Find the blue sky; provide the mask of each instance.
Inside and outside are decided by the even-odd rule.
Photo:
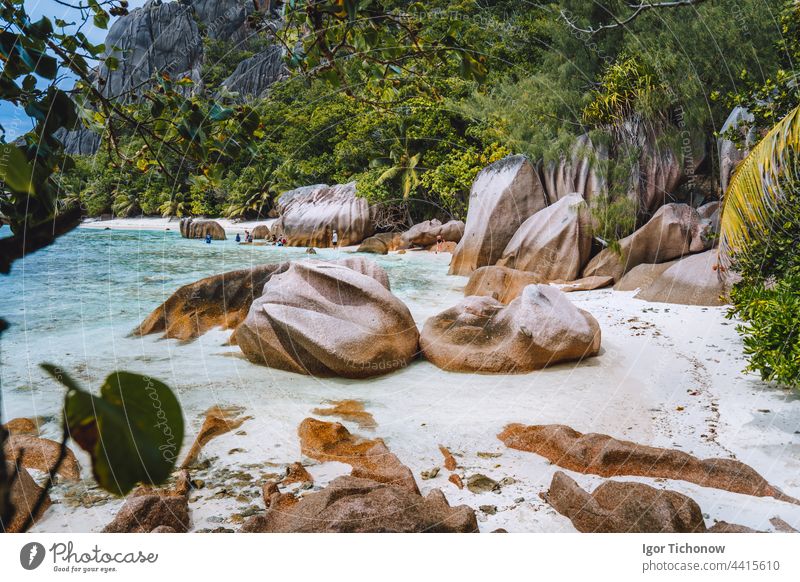
[[[45,15],[53,21],[56,17],[69,22],[80,22],[81,18],[79,11],[68,8],[52,0],[25,0],[25,6],[31,19],[35,21]],[[0,102],[0,124],[6,129],[6,140],[10,141],[31,129],[32,125],[28,117],[21,111],[4,102]],[[107,32],[93,26],[90,18],[88,23],[81,29],[93,43],[99,43],[103,41]],[[143,5],[146,0],[129,0],[129,10]],[[86,4],[84,0],[68,0],[76,5],[80,3]],[[67,80],[66,84],[71,85],[72,81]]]

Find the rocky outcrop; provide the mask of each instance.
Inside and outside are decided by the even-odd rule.
[[[524,288],[529,285],[543,282],[537,274],[499,266],[486,266],[476,270],[471,274],[464,291],[464,296],[487,296],[507,304],[519,296]]]
[[[217,222],[213,220],[204,219],[182,218],[179,223],[180,235],[185,238],[196,239],[204,239],[210,233],[212,240],[226,240],[227,237],[224,228]]]
[[[532,215],[546,207],[548,203],[547,195],[536,170],[526,157],[517,155],[504,158],[483,169],[476,178],[472,186],[464,235],[456,248],[450,266],[449,274],[468,276],[477,268],[495,264],[520,225]]]
[[[380,233],[365,239],[358,248],[357,252],[385,255],[404,246],[402,242],[400,233]]]
[[[613,284],[613,278],[606,276],[592,276],[570,281],[554,281],[551,283],[565,293],[569,292],[586,291],[603,288]]]
[[[592,245],[591,220],[587,204],[579,194],[569,194],[533,215],[522,223],[505,248],[496,265],[534,273],[541,282],[560,280],[570,281],[578,278],[590,257]]]
[[[352,476],[391,485],[408,491],[418,493],[418,489],[412,473],[387,447],[381,438],[368,439],[352,434],[340,423],[322,421],[307,417],[300,425],[298,431],[302,454],[319,461],[335,461],[352,465]]]
[[[618,282],[623,275],[636,266],[645,263],[661,263],[675,259],[691,252],[702,251],[705,247],[705,243],[699,240],[698,226],[700,221],[697,211],[685,204],[667,204],[659,209],[647,223],[629,236],[620,240],[618,249],[606,248],[591,260],[584,270],[583,276],[611,276]]]
[[[604,192],[607,188],[605,177],[602,172],[598,170],[598,166],[608,158],[606,147],[595,146],[586,133],[577,139],[571,149],[569,156],[565,156],[556,162],[544,163],[541,172],[549,202],[552,204],[571,194],[576,193],[588,201],[598,194]]]
[[[440,490],[434,489],[425,497],[409,490],[354,476],[343,476],[333,480],[325,489],[298,498],[293,495],[281,493],[276,489],[272,490],[265,515],[253,516],[242,528],[242,532],[299,532],[378,533],[383,532],[406,533],[469,533],[478,531],[477,521],[473,510],[466,506],[451,507]]]
[[[9,420],[9,421],[1,426],[11,435],[24,435],[22,434],[39,435],[40,417],[29,418],[22,417]]]
[[[248,315],[235,331],[234,338],[247,358],[253,362],[300,374],[362,378],[384,374],[408,365],[417,352],[418,332],[408,308],[380,282],[345,265],[310,260],[292,263],[286,271],[269,279],[264,286],[262,295],[252,303]],[[385,274],[380,268],[372,264],[372,270]],[[362,266],[371,263],[362,259]]]
[[[34,469],[48,474],[55,466],[61,452],[61,444],[53,440],[27,434],[16,434],[8,437],[5,443],[4,450],[6,459],[14,461],[17,465],[26,469]],[[80,466],[72,450],[67,447],[60,465],[56,473],[62,478],[75,481],[80,480]]]
[[[723,137],[718,138],[717,143],[720,167],[720,175],[719,180],[721,191],[725,193],[736,166],[748,155],[749,150],[758,138],[754,128],[749,126],[754,120],[753,116],[745,107],[737,106],[731,112],[718,133]],[[728,132],[737,133],[740,141],[739,145],[727,137]]]
[[[168,532],[184,533],[188,531],[190,524],[188,501],[190,486],[188,480],[188,474],[184,471],[179,476],[178,481],[173,489],[166,490],[147,487],[139,487],[129,496],[120,510],[114,518],[101,532],[105,533],[135,533]]]
[[[332,246],[332,232],[336,229],[340,246],[347,246],[357,244],[375,232],[374,213],[367,200],[356,195],[355,181],[347,184],[334,186],[318,185],[300,188],[282,194],[277,202],[279,217],[273,228],[275,232],[284,234],[290,246],[310,246],[321,248]]]
[[[414,225],[407,231],[402,234],[402,242],[406,247],[411,246],[417,246],[428,247],[437,243],[437,237],[441,237],[443,241],[459,243],[464,233],[465,225],[463,221],[453,220],[443,224],[437,219],[432,219]]]
[[[153,333],[162,333],[164,338],[172,338],[185,341],[194,339],[214,328],[234,329],[244,320],[254,300],[261,295],[264,285],[273,275],[284,272],[288,269],[290,263],[260,265],[252,268],[215,275],[181,287],[156,309],[133,331],[133,335],[145,335]]]
[[[596,320],[588,313],[575,307],[558,288],[545,285],[529,285],[507,307],[493,298],[470,296],[457,305],[426,321],[420,337],[420,347],[425,357],[441,369],[458,372],[517,373],[527,372],[564,361],[577,360],[596,355],[600,347],[600,329]]]
[[[242,416],[243,409],[239,407],[223,407],[216,405],[206,411],[203,423],[195,439],[185,457],[181,465],[183,469],[190,467],[198,457],[204,446],[210,441],[218,436],[225,434],[240,427],[246,421],[253,418],[250,416]]]
[[[10,501],[13,509],[8,521],[0,524],[2,530],[9,533],[17,533],[22,532],[26,521],[33,511],[39,497],[44,491],[23,466],[18,469],[14,463],[6,461],[6,475],[12,475],[16,473],[16,477],[11,486],[10,495]],[[34,522],[42,517],[47,508],[52,504],[49,494],[45,494],[44,501],[40,509],[34,516]]]
[[[675,260],[663,263],[651,264],[647,263],[638,265],[626,273],[614,286],[614,290],[621,291],[632,291],[644,289],[648,287],[655,281],[668,269],[677,262]]]
[[[610,481],[605,481],[590,493],[581,488],[576,482],[561,471],[556,471],[545,498],[558,512],[570,519],[577,530],[584,533],[696,533],[705,532],[706,528],[701,509],[691,498],[671,490],[661,490],[642,483]]]
[[[265,224],[259,224],[253,228],[251,234],[254,240],[260,240],[269,239],[272,233],[270,227]]]
[[[563,425],[533,425],[509,424],[498,436],[508,447],[537,454],[559,466],[572,471],[610,477],[627,475],[680,480],[708,487],[759,497],[770,497],[796,504],[800,503],[771,485],[752,468],[736,460],[715,458],[701,460],[683,451],[653,447],[616,439],[607,435],[592,433],[583,434]]]
[[[190,6],[180,2],[162,2],[158,0],[148,0],[143,7],[131,10],[128,14],[117,19],[111,27],[105,40],[106,51],[104,58],[112,56],[118,60],[118,66],[112,70],[102,63],[99,74],[98,86],[104,96],[125,101],[146,89],[149,80],[164,72],[174,79],[187,77],[196,82],[195,90],[202,88],[200,74],[203,54],[202,39]]]
[[[284,66],[282,49],[277,46],[272,46],[261,52],[238,63],[232,74],[221,83],[229,91],[238,93],[241,99],[259,98],[264,96],[271,85],[285,76],[287,72]]]
[[[101,140],[100,134],[84,127],[77,127],[72,130],[60,129],[55,133],[55,137],[63,144],[65,152],[70,155],[92,155],[96,153],[100,146]]]
[[[690,305],[715,306],[726,304],[729,287],[720,279],[717,268],[717,255],[716,251],[711,250],[706,252],[683,258],[673,264],[656,278],[651,284],[643,288],[635,297],[646,301]]]
[[[344,420],[358,424],[359,428],[374,429],[377,425],[373,416],[365,410],[364,403],[361,401],[349,399],[332,401],[329,408],[317,408],[313,409],[312,413],[320,416],[336,416]]]
[[[240,44],[251,32],[247,24],[247,17],[253,12],[254,4],[251,0],[183,0],[185,4],[190,5],[198,21],[202,24],[205,34],[211,38],[226,40],[234,44]]]

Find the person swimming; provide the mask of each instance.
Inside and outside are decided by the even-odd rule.
[[[205,239],[206,244],[211,244],[212,240],[212,237],[210,233],[207,233]]]

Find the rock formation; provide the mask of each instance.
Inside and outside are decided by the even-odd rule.
[[[701,460],[683,451],[653,447],[616,439],[607,435],[592,433],[583,434],[563,425],[533,425],[509,424],[498,436],[508,447],[537,454],[559,466],[572,471],[610,477],[627,475],[682,480],[700,485],[758,497],[770,497],[796,504],[800,503],[771,485],[752,468],[736,460],[715,458]]]
[[[172,489],[156,489],[148,487],[139,487],[131,493],[120,510],[111,522],[103,528],[102,533],[134,533],[167,532],[183,533],[187,532],[190,526],[188,499],[190,488],[187,472],[183,471],[179,476],[178,481]]]
[[[591,260],[584,270],[583,276],[611,276],[617,281],[632,268],[643,263],[660,263],[675,259],[691,252],[702,251],[706,244],[698,241],[698,226],[700,219],[697,211],[685,204],[668,204],[661,207],[646,224],[627,237],[620,240],[618,249],[606,248]]]
[[[206,411],[204,421],[195,439],[181,464],[181,468],[185,469],[191,466],[198,457],[203,447],[210,441],[218,436],[225,434],[238,428],[246,421],[253,418],[250,416],[242,416],[243,409],[239,407],[223,407],[216,405]]]
[[[255,226],[251,232],[252,238],[255,240],[263,240],[271,238],[271,230],[269,226],[265,224],[260,224]]]
[[[499,266],[486,266],[476,270],[471,274],[464,291],[464,296],[484,296],[491,297],[505,304],[509,303],[520,295],[525,287],[529,285],[543,282],[538,274]]]
[[[310,246],[321,248],[332,246],[332,232],[336,229],[340,246],[347,246],[357,244],[375,232],[374,213],[367,200],[356,195],[355,181],[347,184],[334,186],[318,185],[299,188],[282,194],[277,202],[279,217],[273,228],[275,232],[284,234],[290,246]]]
[[[341,264],[309,260],[304,262],[294,262],[284,273],[274,276],[264,285],[263,294],[253,302],[246,318],[236,330],[234,338],[248,359],[254,362],[293,372],[318,376],[334,376],[361,378],[383,374],[408,365],[417,352],[418,332],[408,308],[377,280]]]
[[[217,222],[213,220],[188,218],[182,218],[179,223],[180,235],[185,238],[196,239],[203,239],[210,233],[212,240],[226,240],[227,238],[224,228]]]
[[[717,269],[717,253],[713,250],[702,253],[685,257],[675,262],[665,270],[649,285],[643,288],[635,297],[646,301],[690,305],[716,306],[726,304],[729,287],[720,279]]]
[[[654,264],[646,263],[638,265],[629,271],[614,285],[614,289],[620,291],[634,291],[638,289],[644,289],[649,286],[656,280],[668,269],[677,262],[675,261],[669,261],[664,263],[658,263]]]
[[[587,204],[579,194],[570,194],[531,216],[519,228],[506,246],[496,265],[534,273],[541,282],[560,280],[570,281],[578,278],[589,259],[592,245],[591,220]]]
[[[260,296],[265,283],[275,274],[285,272],[290,265],[286,263],[260,265],[252,268],[229,272],[205,278],[183,286],[170,296],[163,304],[158,307],[133,331],[133,335],[144,335],[154,333],[163,333],[163,337],[177,339],[185,341],[193,339],[216,327],[232,329],[239,325],[245,318],[254,299]]]
[[[458,243],[464,235],[465,223],[455,219],[443,224],[438,219],[432,219],[414,225],[407,231],[402,234],[402,243],[407,247],[412,245],[417,246],[428,247],[437,243],[437,236],[441,236],[443,241],[446,241]]]
[[[19,466],[28,469],[34,469],[47,474],[53,469],[60,454],[61,444],[53,440],[27,434],[16,434],[8,437],[5,443],[4,450],[6,459],[13,461]],[[75,481],[80,479],[80,466],[72,450],[67,447],[62,462],[56,473],[62,478]]]
[[[324,489],[298,498],[293,495],[272,491],[266,514],[252,517],[244,525],[242,532],[297,532],[378,533],[382,532],[407,533],[469,533],[478,531],[477,521],[474,512],[466,506],[451,507],[440,490],[434,489],[425,497],[411,491],[367,479],[344,475],[334,480]]]
[[[629,482],[605,481],[590,493],[581,488],[576,482],[561,471],[556,471],[545,498],[558,512],[570,519],[577,530],[586,533],[696,533],[705,532],[706,528],[701,509],[691,498],[671,490],[661,490],[642,483]]]
[[[718,133],[721,137],[717,139],[717,145],[720,163],[720,172],[719,181],[722,192],[726,192],[729,183],[737,164],[746,157],[750,148],[758,139],[755,128],[749,126],[754,120],[753,115],[745,108],[737,105],[731,112]],[[742,143],[738,145],[726,137],[729,132],[738,132]]]
[[[607,152],[605,147],[595,147],[587,133],[577,139],[572,147],[569,156],[565,156],[557,162],[544,163],[541,170],[542,180],[546,190],[549,202],[552,204],[567,196],[577,192],[586,202],[607,189],[605,177],[602,172],[598,170],[598,163],[607,160]]]
[[[286,75],[286,70],[284,66],[282,49],[277,46],[273,46],[238,63],[232,74],[221,83],[230,91],[238,93],[241,100],[264,97],[267,91],[271,85]]]
[[[10,500],[13,510],[8,521],[0,524],[3,530],[9,533],[21,533],[26,520],[33,510],[43,490],[24,467],[19,467],[18,472],[15,463],[6,461],[6,473],[11,476],[16,472],[16,478],[11,486],[10,495]],[[34,517],[34,522],[42,517],[47,508],[52,504],[49,494],[45,494],[44,502],[40,509]]]
[[[357,252],[377,254],[385,255],[392,251],[396,250],[404,246],[402,242],[400,233],[379,233],[365,239],[358,248]]]
[[[468,276],[477,268],[495,264],[520,225],[532,215],[546,207],[548,203],[547,195],[536,170],[524,156],[510,156],[498,161],[483,169],[476,178],[472,186],[464,235],[455,250],[449,270],[450,274]]]
[[[507,306],[492,298],[469,296],[457,305],[426,321],[420,337],[420,347],[425,357],[440,368],[451,371],[494,373],[518,373],[527,372],[564,361],[577,360],[596,355],[600,347],[600,329],[596,320],[588,313],[575,307],[558,288],[545,285],[530,285]]]
[[[335,461],[351,465],[353,469],[351,474],[355,477],[367,479],[417,493],[419,492],[411,470],[400,462],[398,458],[389,451],[382,439],[367,439],[352,434],[340,423],[322,421],[307,417],[300,425],[298,431],[302,454],[319,461]]]
[[[315,408],[311,413],[321,416],[336,416],[344,420],[358,424],[360,428],[371,429],[375,428],[377,425],[373,416],[365,410],[364,403],[361,401],[349,399],[332,401],[329,408]]]

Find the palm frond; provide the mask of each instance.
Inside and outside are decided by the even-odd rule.
[[[733,254],[753,239],[768,236],[771,225],[771,217],[777,207],[785,197],[784,186],[799,179],[795,157],[800,146],[800,107],[793,110],[774,126],[740,163],[733,174],[722,202],[720,225],[719,264],[727,271],[730,266]]]

